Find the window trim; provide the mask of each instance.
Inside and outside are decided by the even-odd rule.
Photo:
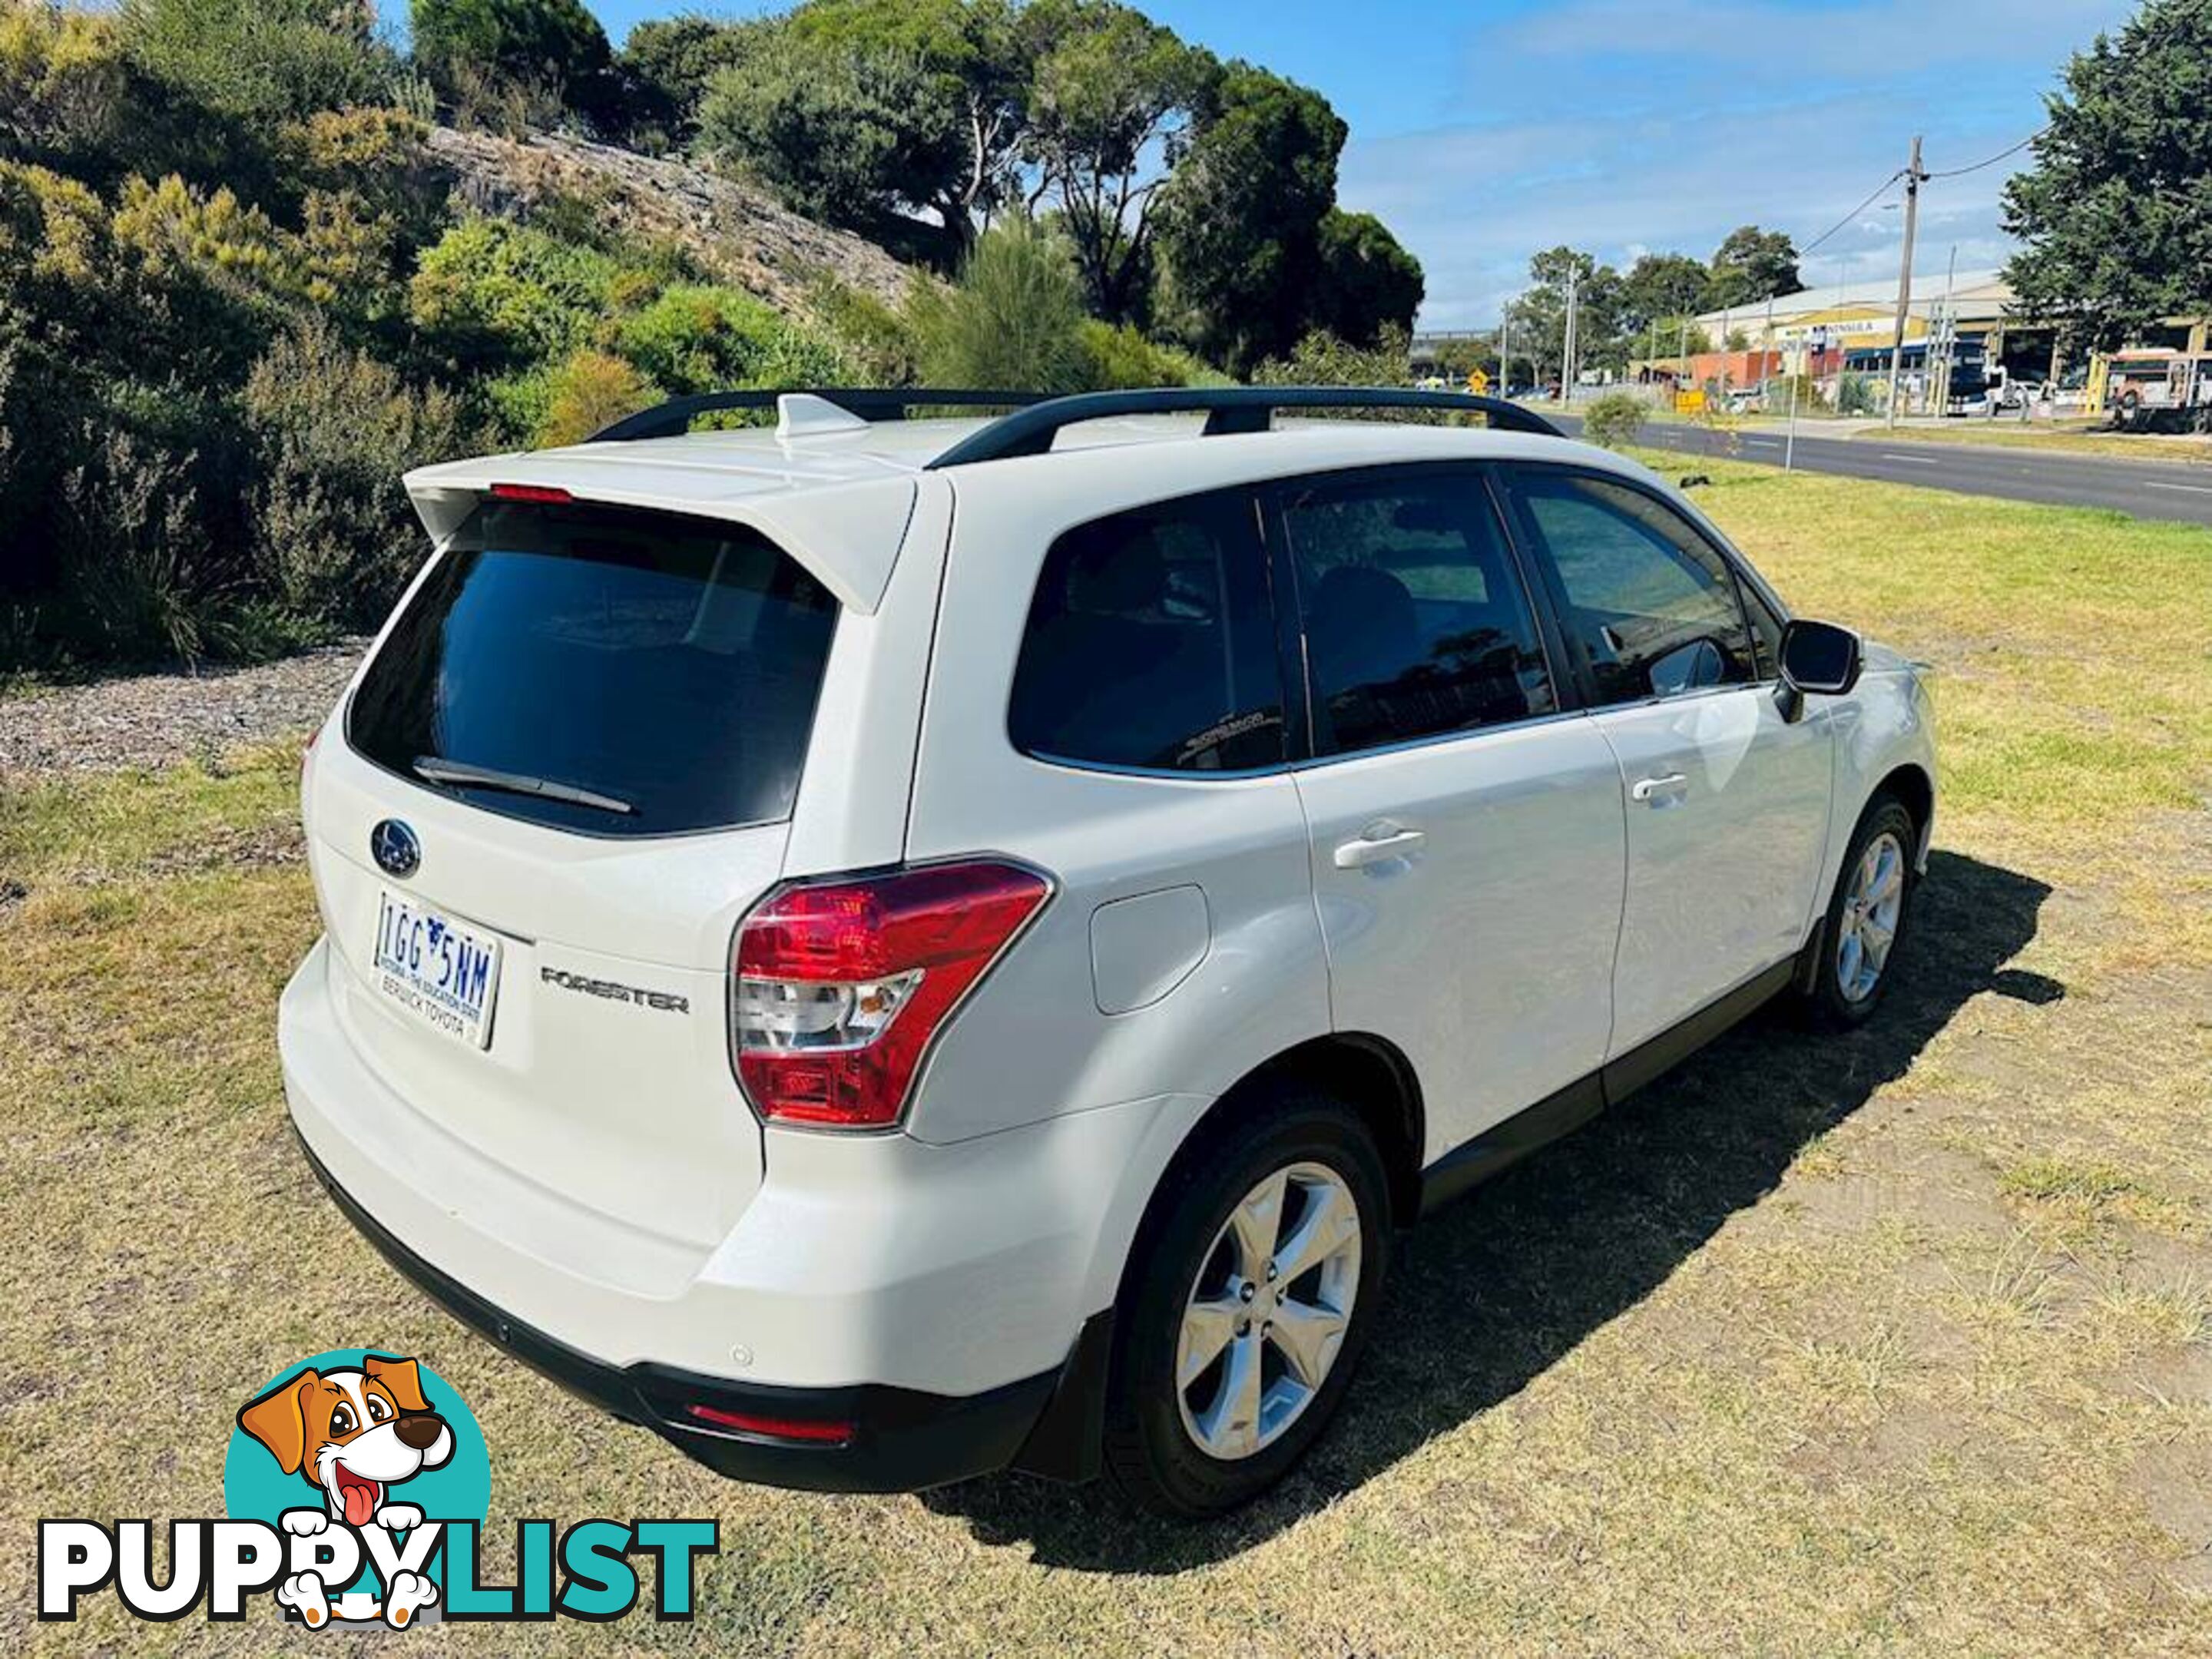
[[[1030,635],[1030,620],[1053,552],[1066,538],[1106,520],[1175,507],[1182,503],[1218,498],[1252,507],[1255,490],[1249,484],[1229,484],[1183,492],[1178,495],[1134,502],[1076,521],[1056,531],[1040,552],[1016,633],[1012,664],[1007,670],[1000,733],[1012,752],[1019,759],[1066,772],[1112,777],[1205,783],[1246,781],[1285,775],[1297,761],[1304,735],[1299,717],[1291,699],[1280,651],[1280,613],[1272,558],[1257,518],[1243,529],[1249,550],[1259,556],[1262,599],[1277,647],[1273,655],[1284,738],[1283,758],[1255,767],[1206,769],[1150,767],[1060,755],[1044,750],[1026,748],[1015,738],[1013,725],[1015,698]],[[1240,509],[1224,517],[1243,519],[1245,514]]]
[[[1285,636],[1286,678],[1294,667],[1304,707],[1302,742],[1290,761],[1292,770],[1303,770],[1379,755],[1468,741],[1587,712],[1580,680],[1562,672],[1562,646],[1554,618],[1531,580],[1531,569],[1504,512],[1492,478],[1495,464],[1483,458],[1373,464],[1314,471],[1269,479],[1254,487],[1272,570],[1291,602],[1277,605],[1279,626]],[[1553,690],[1554,708],[1519,719],[1324,752],[1318,749],[1313,675],[1301,592],[1285,515],[1287,497],[1302,488],[1350,486],[1430,477],[1463,478],[1478,492],[1490,513],[1509,571],[1517,584],[1536,635],[1537,652]]]
[[[1751,620],[1744,590],[1748,582],[1785,626],[1790,614],[1735,549],[1662,492],[1641,480],[1608,470],[1571,462],[1516,459],[1493,464],[1494,483],[1510,534],[1540,582],[1552,626],[1558,631],[1580,691],[1583,710],[1593,714],[1680,702],[1698,697],[1768,688],[1778,683],[1778,674],[1761,674],[1759,636]],[[1547,557],[1540,536],[1514,497],[1515,474],[1547,475],[1608,484],[1642,496],[1666,511],[1721,562],[1749,647],[1754,678],[1666,696],[1656,693],[1632,700],[1604,702],[1599,696],[1595,673],[1579,641],[1568,641],[1560,617],[1571,607],[1554,562]]]

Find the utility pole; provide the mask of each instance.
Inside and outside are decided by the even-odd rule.
[[[1510,397],[1511,383],[1510,374],[1510,310],[1502,308],[1498,335],[1499,373],[1497,393],[1501,398]]]
[[[1578,268],[1570,266],[1563,344],[1559,401],[1563,407],[1570,402],[1576,352],[1577,316],[1579,276]]]
[[[1926,176],[1922,166],[1922,137],[1915,135],[1905,173],[1907,193],[1905,211],[1902,256],[1891,367],[1887,426],[1894,430],[1897,422],[1901,388],[1902,359],[1910,307],[1918,188]]]

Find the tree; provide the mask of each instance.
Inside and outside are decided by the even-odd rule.
[[[2112,349],[2163,317],[2212,313],[2212,125],[2203,117],[2212,95],[2212,0],[2150,0],[2116,37],[2100,33],[2087,51],[2073,55],[2064,72],[2065,92],[2046,97],[2048,126],[2033,143],[2034,166],[2008,180],[2003,192],[2004,228],[2026,244],[2006,273],[2029,314],[2057,320],[2074,348]]]
[[[1324,265],[1322,227],[1334,210],[1337,160],[1348,130],[1322,94],[1246,64],[1236,63],[1224,72],[1210,112],[1158,197],[1158,237],[1164,285],[1187,318],[1186,331],[1204,354],[1241,374],[1261,359],[1285,353],[1312,325],[1333,328],[1323,292],[1340,275],[1346,311],[1357,308],[1349,289],[1360,277],[1358,246],[1338,246],[1338,270]],[[1358,234],[1340,229],[1339,242]],[[1385,241],[1389,234],[1369,220]]]
[[[914,181],[904,192],[911,201],[939,216],[954,254],[967,247],[976,219],[1000,205],[1012,190],[1015,160],[1024,128],[1027,88],[1034,71],[1026,33],[1018,28],[1011,0],[811,0],[791,15],[797,37],[834,49],[895,55],[913,64],[922,76],[923,94],[934,106],[930,121],[958,135],[947,151],[951,164],[933,177]]]
[[[1112,322],[1128,319],[1137,311],[1150,270],[1150,210],[1154,195],[1188,148],[1195,123],[1208,109],[1220,71],[1213,58],[1117,0],[1035,0],[1019,14],[1019,30],[1035,54],[1021,156],[1034,173],[1028,206],[1056,208],[1095,310]]]
[[[700,110],[699,147],[717,159],[750,170],[795,206],[813,216],[882,236],[907,210],[917,209],[963,166],[963,137],[953,111],[934,95],[925,64],[910,54],[854,42],[809,39],[787,18],[741,26],[742,40],[733,62],[714,76]]]
[[[1336,335],[1360,345],[1374,345],[1389,328],[1408,332],[1426,291],[1422,264],[1374,215],[1330,209],[1320,228],[1320,273],[1317,299],[1318,322]]]
[[[1733,230],[1717,248],[1711,262],[1711,281],[1705,299],[1704,309],[1711,310],[1747,305],[1802,291],[1796,250],[1786,233],[1765,231],[1753,224]]]
[[[475,82],[544,87],[580,107],[591,102],[612,61],[605,32],[579,0],[410,0],[414,56],[436,82],[447,91]]]
[[[671,138],[687,142],[696,131],[698,111],[715,73],[732,65],[741,54],[745,36],[743,27],[695,12],[641,21],[631,29],[617,63],[632,85],[636,117],[641,123],[659,125]]]
[[[1619,368],[1626,360],[1630,343],[1620,332],[1620,317],[1623,303],[1623,279],[1612,267],[1599,264],[1591,254],[1562,246],[1535,254],[1529,262],[1532,287],[1507,307],[1513,345],[1528,356],[1539,381],[1559,371],[1564,349],[1570,276],[1574,278],[1577,368]]]
[[[1621,327],[1631,335],[1648,335],[1658,319],[1694,313],[1702,307],[1711,281],[1711,274],[1702,262],[1681,253],[1646,253],[1638,258],[1622,279]]]

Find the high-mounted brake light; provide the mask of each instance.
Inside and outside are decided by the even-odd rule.
[[[747,1097],[763,1119],[840,1127],[879,1127],[898,1121],[920,1061],[972,986],[1044,903],[1052,889],[1042,875],[1008,863],[977,861],[921,867],[880,876],[789,888],[772,896],[739,927],[732,970],[732,1039],[736,1074]]]
[[[495,499],[512,501],[550,504],[569,503],[574,500],[568,489],[559,487],[495,482],[489,488],[489,494]]]

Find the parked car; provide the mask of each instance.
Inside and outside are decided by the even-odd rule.
[[[293,1122],[332,1197],[401,1272],[512,1354],[726,1474],[816,1489],[912,1489],[1012,1466],[1073,1480],[1107,1472],[1138,1502],[1180,1516],[1224,1510],[1279,1480],[1325,1428],[1367,1343],[1391,1339],[1382,1289],[1395,1238],[1428,1209],[1608,1107],[1778,993],[1843,1030],[1873,1016],[1892,978],[1936,811],[1929,699],[1912,666],[1842,628],[1800,617],[1674,488],[1515,406],[1460,395],[1279,389],[1114,393],[1040,402],[993,420],[869,420],[923,394],[785,396],[778,428],[675,434],[711,398],[648,412],[582,446],[428,467],[406,480],[435,549],[308,752],[302,803],[324,929],[282,998],[279,1038]],[[1490,429],[1313,419],[1269,428],[1271,409],[1405,402],[1488,413]]]

